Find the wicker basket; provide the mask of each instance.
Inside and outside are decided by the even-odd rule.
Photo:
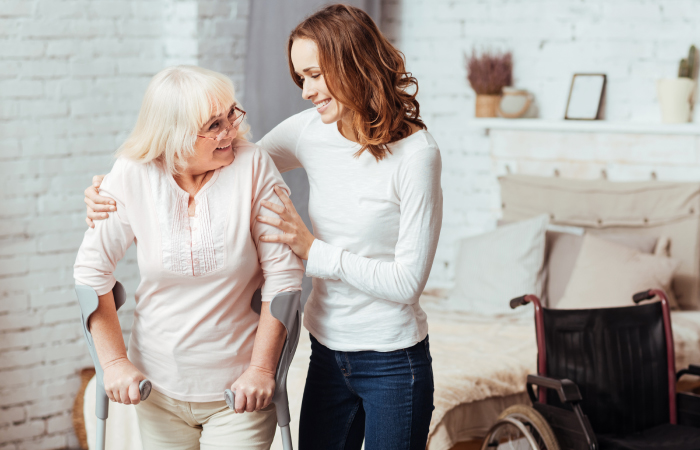
[[[475,117],[497,117],[497,112],[498,106],[500,102],[501,96],[499,95],[492,95],[478,94],[476,97],[475,113]]]
[[[87,435],[85,427],[84,414],[83,408],[84,404],[84,394],[86,387],[91,379],[95,376],[95,368],[86,368],[81,370],[80,374],[81,380],[81,385],[74,402],[73,409],[72,418],[75,434],[76,435],[81,449],[84,450],[88,450],[88,446]]]

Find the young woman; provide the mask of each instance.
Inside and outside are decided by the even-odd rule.
[[[305,97],[317,106],[283,121],[259,142],[282,172],[304,166],[310,182],[309,213],[315,233],[308,231],[285,193],[277,191],[284,206],[262,203],[280,217],[257,219],[280,229],[283,234],[260,237],[262,241],[287,243],[298,256],[308,260],[306,273],[313,278],[313,290],[305,307],[304,324],[311,335],[312,352],[301,412],[299,444],[301,450],[360,449],[363,439],[367,450],[406,449],[425,449],[433,406],[433,381],[427,333],[427,317],[417,302],[429,275],[439,236],[442,216],[441,165],[439,148],[420,119],[416,98],[417,82],[405,70],[403,55],[388,42],[365,12],[345,5],[331,5],[310,16],[291,33],[288,46],[291,75]],[[87,188],[88,220],[103,218],[107,209],[93,188]]]
[[[275,388],[274,376],[284,337],[284,328],[269,312],[269,301],[279,292],[300,289],[304,266],[286,245],[260,242],[260,235],[278,232],[255,218],[263,214],[262,201],[281,204],[272,188],[284,182],[267,154],[237,136],[245,113],[236,105],[232,82],[223,75],[195,67],[180,66],[162,70],[149,84],[134,131],[120,150],[118,159],[100,189],[119,209],[111,217],[86,232],[75,263],[75,283],[92,286],[101,301],[89,324],[104,375],[105,390],[112,401],[136,405],[140,431],[145,449],[210,449],[219,448],[268,450],[273,439],[276,422],[274,408],[268,406]],[[112,293],[116,281],[112,272],[130,245],[136,241],[140,280],[128,355],[124,345]],[[155,388],[147,401],[139,404],[138,382],[148,376]],[[222,399],[224,389],[236,389],[236,410],[251,413],[235,415]],[[261,316],[251,310],[251,295],[262,285]]]

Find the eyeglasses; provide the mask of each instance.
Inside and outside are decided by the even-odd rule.
[[[229,126],[225,128],[214,137],[199,135],[197,137],[214,140],[218,142],[225,138],[228,134],[231,129],[236,129],[236,131],[241,124],[246,114],[246,112],[242,110],[237,107],[233,107],[230,112],[228,116]]]

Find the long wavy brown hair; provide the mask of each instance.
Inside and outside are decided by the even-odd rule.
[[[352,128],[362,148],[356,153],[356,157],[367,149],[378,161],[384,158],[390,151],[387,145],[409,136],[411,132],[411,124],[427,129],[419,115],[419,104],[416,98],[418,87],[417,81],[405,68],[405,56],[385,38],[369,15],[360,9],[342,4],[335,4],[323,8],[306,19],[293,30],[288,41],[288,57],[290,72],[295,83],[302,89],[302,79],[295,73],[291,58],[292,43],[297,39],[308,39],[315,42],[318,48],[320,69],[332,96],[352,113]]]

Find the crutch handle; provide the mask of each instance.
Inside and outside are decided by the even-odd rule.
[[[224,391],[224,395],[226,403],[230,409],[235,411],[235,395],[231,389],[227,389]]]
[[[148,380],[142,380],[139,384],[140,400],[142,401],[146,400],[149,396],[151,392],[152,388],[152,383]]]

